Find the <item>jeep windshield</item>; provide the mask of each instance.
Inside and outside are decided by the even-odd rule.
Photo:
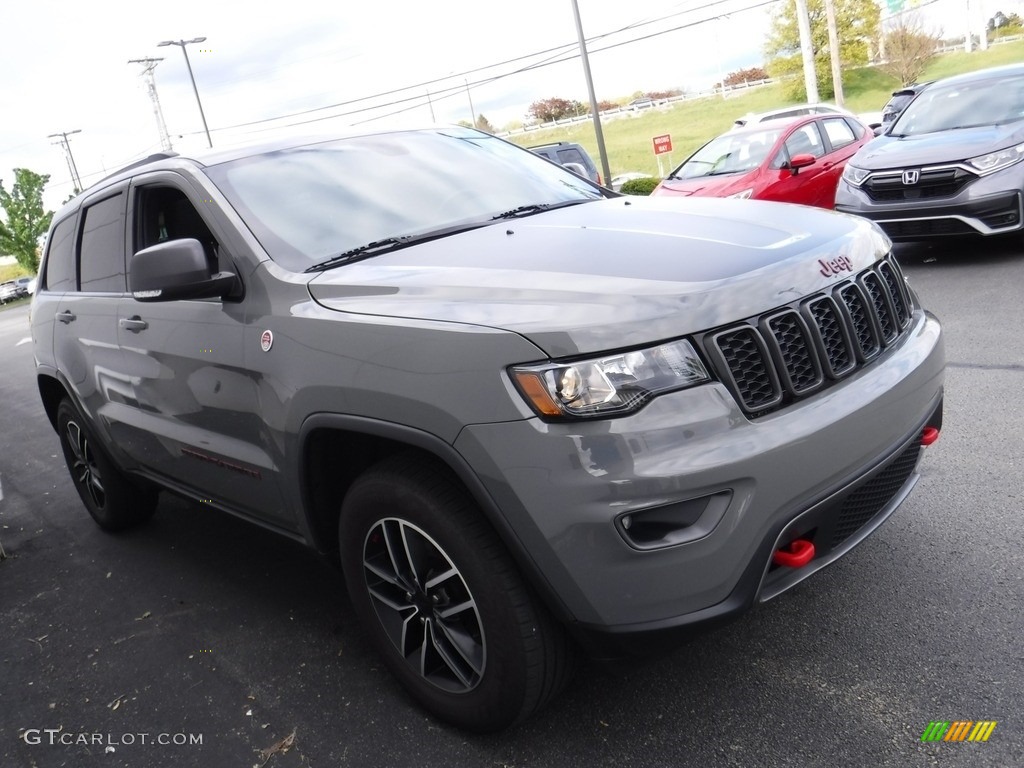
[[[600,199],[605,193],[599,187],[508,142],[474,130],[455,127],[349,137],[258,154],[208,167],[205,171],[229,201],[273,260],[293,271],[321,269],[376,255],[399,247],[501,222],[504,217],[528,215],[573,203]]]
[[[890,135],[896,137],[906,137],[936,132],[986,126],[1002,125],[1024,119],[1024,76],[1017,75],[991,78],[967,83],[934,84],[928,87],[909,104],[890,129]]]

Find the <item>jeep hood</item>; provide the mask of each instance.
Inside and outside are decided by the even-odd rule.
[[[1024,120],[1002,125],[993,125],[936,132],[902,137],[884,135],[877,137],[862,148],[849,163],[855,167],[866,170],[885,170],[957,162],[983,155],[1024,142]]]
[[[682,336],[760,314],[826,287],[873,263],[890,248],[886,236],[865,220],[791,204],[706,198],[652,198],[634,197],[603,200],[507,221],[406,248],[322,272],[307,284],[311,295],[322,306],[341,312],[487,326],[522,334],[552,357],[609,350]],[[840,257],[838,270],[825,266]]]

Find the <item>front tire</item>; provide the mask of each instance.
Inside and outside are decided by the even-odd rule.
[[[353,484],[344,501],[339,532],[345,579],[356,610],[388,667],[412,696],[436,717],[471,731],[495,731],[520,722],[544,705],[565,686],[573,669],[573,653],[564,631],[531,595],[506,550],[463,487],[440,464],[426,463],[411,457],[396,457],[371,468]]]
[[[139,487],[118,470],[96,438],[92,430],[68,398],[59,404],[57,415],[57,426],[64,457],[75,488],[87,510],[99,526],[106,531],[119,531],[148,521],[155,511],[159,496],[156,491]]]

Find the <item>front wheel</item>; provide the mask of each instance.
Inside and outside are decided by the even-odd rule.
[[[65,399],[60,403],[57,413],[57,428],[67,467],[81,500],[98,525],[106,531],[117,531],[145,522],[153,516],[158,500],[158,493],[151,489],[139,487],[118,470],[96,438],[90,427],[69,400]]]
[[[571,675],[574,656],[565,632],[533,598],[503,546],[464,489],[443,466],[398,456],[373,467],[354,483],[343,503],[339,533],[345,578],[355,608],[393,674],[419,703],[440,719],[475,732],[499,730],[527,718],[560,691]]]

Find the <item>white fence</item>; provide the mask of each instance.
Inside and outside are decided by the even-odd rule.
[[[671,105],[679,102],[719,96],[726,97],[739,91],[744,91],[765,86],[777,81],[771,79],[745,82],[741,84],[722,88],[714,88],[662,99],[654,100],[649,104],[633,106],[623,106],[600,112],[601,118],[608,120],[625,117],[631,117],[641,113]],[[589,121],[592,119],[590,112],[544,123],[526,124],[522,128],[497,134],[500,138]]]

